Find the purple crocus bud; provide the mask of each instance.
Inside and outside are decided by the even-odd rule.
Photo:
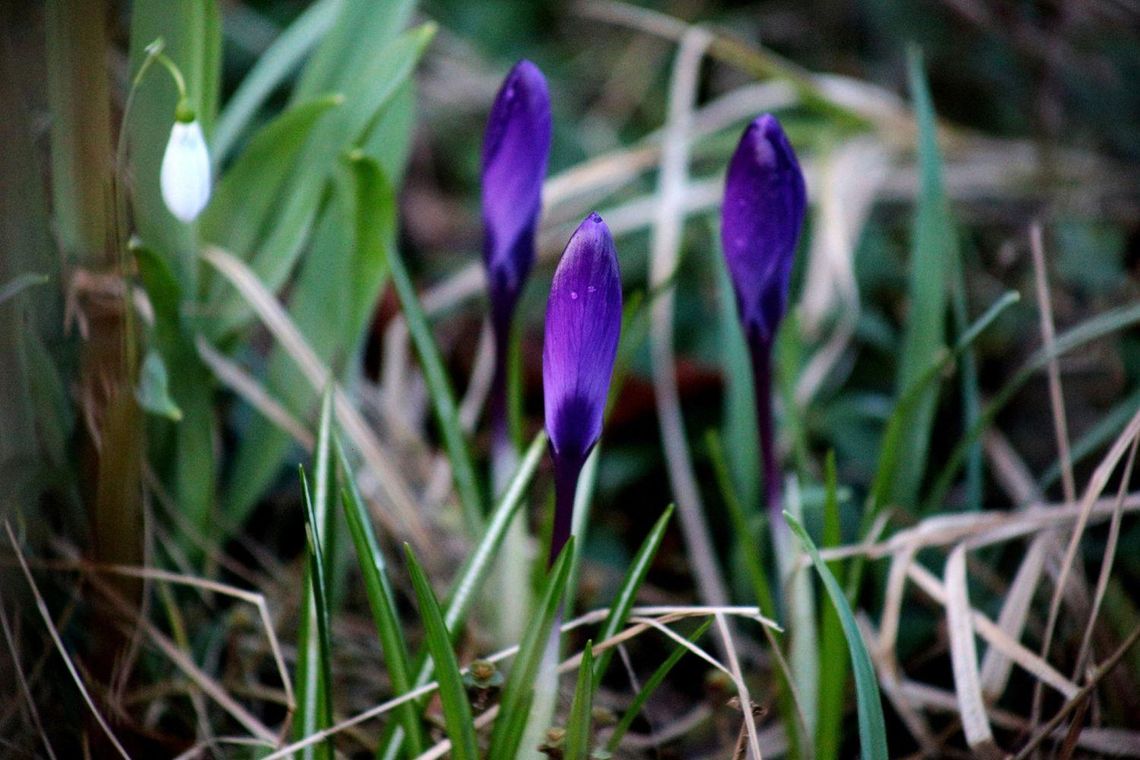
[[[593,212],[579,226],[568,243],[554,275],[547,307],[543,353],[543,379],[546,429],[552,445],[556,484],[556,508],[550,558],[555,559],[570,535],[574,496],[579,473],[588,455],[600,436],[605,406],[615,361],[622,320],[621,282],[615,246],[608,228],[600,216]]]
[[[494,324],[504,340],[518,297],[535,258],[535,232],[541,209],[541,191],[546,172],[551,140],[551,118],[549,94],[545,78],[536,65],[523,59],[513,67],[500,88],[489,117],[485,135],[482,165],[482,192],[484,231],[484,257]]]
[[[722,213],[722,241],[727,264],[735,290],[739,314],[750,342],[770,344],[786,311],[790,276],[805,212],[806,196],[804,179],[794,152],[776,118],[765,113],[748,125],[728,166]]]

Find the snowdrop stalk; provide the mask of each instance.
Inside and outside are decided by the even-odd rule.
[[[777,119],[765,113],[747,127],[729,164],[722,212],[722,241],[726,262],[734,288],[738,312],[751,353],[767,510],[773,530],[784,524],[782,517],[781,478],[776,454],[772,398],[772,352],[777,329],[786,312],[790,279],[806,206],[805,182],[795,154]]]
[[[620,335],[622,312],[621,282],[616,250],[609,230],[600,216],[593,212],[579,226],[568,243],[553,277],[547,308],[543,352],[543,381],[546,430],[550,439],[555,475],[556,499],[554,523],[548,565],[553,563],[570,536],[576,487],[583,464],[599,438]]]
[[[541,71],[530,61],[522,60],[512,68],[499,90],[488,119],[482,157],[482,196],[484,231],[483,256],[487,279],[494,339],[494,369],[488,409],[492,440],[492,461],[496,481],[504,481],[513,469],[515,454],[508,432],[506,391],[510,333],[517,302],[535,258],[535,235],[541,211],[541,193],[547,167],[551,138],[551,115],[547,83]],[[496,491],[503,482],[495,482]]]

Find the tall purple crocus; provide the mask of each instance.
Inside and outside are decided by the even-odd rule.
[[[484,230],[484,256],[495,344],[495,362],[489,409],[494,461],[502,461],[502,456],[510,452],[506,408],[506,373],[510,328],[518,299],[535,257],[535,233],[541,210],[541,190],[546,171],[551,140],[550,100],[546,80],[538,67],[524,59],[513,67],[500,88],[489,117],[485,135],[482,164],[482,195]]]
[[[547,307],[543,353],[543,377],[546,429],[550,439],[555,472],[556,507],[549,562],[553,562],[570,537],[575,491],[582,466],[600,436],[606,400],[612,376],[621,327],[622,311],[621,281],[616,251],[608,226],[596,213],[591,213],[579,226],[569,241],[554,275]]]
[[[738,311],[750,349],[753,367],[759,434],[762,452],[766,499],[773,526],[782,524],[779,472],[776,460],[772,407],[772,347],[779,324],[786,312],[790,277],[806,206],[805,182],[795,154],[776,118],[765,113],[747,127],[729,164],[722,210],[722,241],[728,269],[734,286]]]

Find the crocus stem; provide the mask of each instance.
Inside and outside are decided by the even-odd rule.
[[[508,338],[509,332],[495,329],[494,366],[488,401],[488,418],[491,440],[491,456],[495,495],[506,484],[501,480],[511,476],[508,465],[513,465],[516,453],[509,434],[507,399],[507,382],[509,349]]]
[[[784,523],[782,513],[782,493],[779,468],[776,455],[772,391],[772,342],[765,340],[754,339],[750,341],[758,430],[760,443],[766,506],[773,532]]]
[[[548,564],[548,569],[553,565],[571,535],[575,495],[580,474],[584,463],[584,459],[566,458],[554,455],[555,494],[556,498],[554,520]]]

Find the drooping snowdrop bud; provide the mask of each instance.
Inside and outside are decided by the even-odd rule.
[[[622,315],[621,281],[615,246],[608,228],[600,216],[593,212],[580,225],[571,238],[555,271],[547,307],[543,353],[543,379],[546,429],[552,445],[556,484],[556,509],[550,559],[552,563],[569,537],[577,479],[587,456],[599,438],[620,335]]]
[[[195,220],[208,203],[211,191],[211,175],[209,154],[201,125],[185,107],[180,105],[164,155],[161,167],[160,182],[163,199],[169,211],[182,222],[189,223]]]
[[[488,119],[482,156],[482,195],[484,230],[484,257],[493,319],[497,330],[505,335],[523,284],[532,267],[535,255],[535,233],[541,210],[541,191],[546,172],[551,140],[551,108],[546,80],[536,65],[523,59],[513,67],[501,86]]]
[[[786,311],[789,285],[796,247],[804,218],[806,200],[805,183],[795,154],[776,118],[765,113],[747,127],[729,164],[722,210],[722,241],[727,264],[735,290],[739,313],[749,341],[770,344]]]

